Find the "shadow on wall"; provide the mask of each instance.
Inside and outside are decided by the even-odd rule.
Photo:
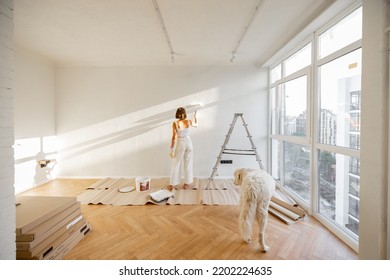
[[[42,184],[52,180],[55,179],[55,169],[57,164],[57,160],[44,153],[39,153],[37,156],[37,162],[35,170],[34,182],[33,186],[38,186]]]
[[[18,193],[50,181],[56,178],[56,169],[57,165],[56,154],[56,136],[48,136],[46,137],[39,137],[23,139],[16,139],[14,146],[15,170],[15,192]]]

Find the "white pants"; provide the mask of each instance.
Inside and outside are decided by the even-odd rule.
[[[181,138],[177,138],[177,141],[173,160],[172,165],[170,181],[170,185],[174,186],[179,184],[181,181],[181,167],[183,164],[184,174],[184,184],[191,184],[193,181],[193,147],[191,139],[189,136]]]

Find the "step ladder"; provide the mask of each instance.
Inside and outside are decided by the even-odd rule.
[[[213,180],[217,173],[217,170],[221,160],[223,154],[244,155],[254,155],[259,165],[260,169],[264,169],[261,159],[257,153],[257,149],[252,139],[252,137],[249,131],[247,126],[248,126],[244,119],[243,114],[244,113],[235,113],[234,116],[232,123],[231,122],[230,127],[223,144],[220,152],[218,156],[207,184],[206,189],[208,189],[210,184]],[[232,133],[237,120],[240,117],[242,121],[252,148],[252,149],[247,150],[243,149],[227,149],[226,147],[230,139],[230,137]]]

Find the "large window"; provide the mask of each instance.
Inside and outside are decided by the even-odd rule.
[[[361,78],[361,47],[362,25],[362,7],[355,7],[318,30],[300,46],[270,69],[270,137],[271,173],[281,187],[291,194],[302,206],[310,210],[321,221],[330,225],[334,232],[357,242],[359,233],[360,160]]]
[[[351,162],[356,159],[340,154],[324,151],[320,151],[319,162],[318,166],[319,178],[318,187],[319,185],[319,213],[330,219],[342,227],[345,227],[357,235],[358,233],[359,205],[359,192],[360,180],[358,175],[353,176],[349,170]]]
[[[270,83],[273,83],[281,78],[281,64],[280,64],[276,66],[270,70]]]
[[[321,85],[319,90],[320,98],[320,127],[319,142],[325,144],[334,145],[351,148],[358,149],[357,141],[360,136],[356,134],[360,129],[360,104],[356,104],[360,98],[361,48],[331,61],[319,67],[320,79]]]
[[[345,17],[335,24],[328,28],[319,36],[319,40],[318,57],[323,58],[337,51],[346,46],[359,40],[362,38],[362,8],[360,7]]]
[[[281,91],[281,129],[280,133],[286,135],[302,136],[306,136],[306,118],[307,96],[307,76],[303,76],[296,79],[291,80],[284,83],[280,85]]]
[[[292,191],[308,204],[310,201],[310,157],[310,149],[307,147],[287,142],[284,142],[284,177],[285,187]]]
[[[311,43],[309,43],[296,52],[291,56],[284,61],[284,75],[287,76],[311,64]]]

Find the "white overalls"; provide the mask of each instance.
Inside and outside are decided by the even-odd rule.
[[[192,142],[190,136],[190,127],[186,128],[179,128],[178,123],[176,123],[177,137],[176,142],[176,146],[172,164],[171,174],[170,181],[170,185],[174,186],[179,184],[181,181],[181,165],[183,165],[184,173],[184,184],[191,184],[193,181],[193,147]]]

